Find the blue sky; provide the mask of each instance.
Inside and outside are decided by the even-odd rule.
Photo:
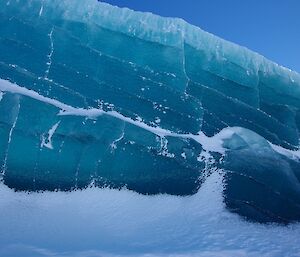
[[[149,11],[162,16],[175,17],[180,17],[191,23],[200,27],[205,30],[228,40],[247,47],[255,51],[280,64],[300,72],[300,0],[294,0],[208,0],[108,0],[104,1],[119,6],[141,11]]]

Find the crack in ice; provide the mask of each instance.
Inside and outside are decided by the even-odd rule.
[[[117,150],[117,146],[118,142],[119,142],[124,138],[125,134],[125,121],[123,124],[122,132],[119,138],[115,139],[111,144],[110,146],[112,150],[110,151],[113,152],[116,148]]]
[[[8,139],[7,148],[5,152],[5,156],[4,159],[1,173],[2,177],[4,177],[6,172],[7,166],[8,155],[13,132],[16,126],[17,121],[19,116],[20,104],[20,102],[18,102],[17,113],[15,119],[9,132]]]
[[[39,12],[39,16],[40,18],[43,12],[44,6],[44,0],[42,0],[41,7]]]
[[[47,54],[48,60],[49,61],[45,64],[47,64],[47,68],[45,72],[45,77],[43,78],[48,79],[49,74],[52,63],[52,56],[54,52],[54,48],[53,35],[54,27],[52,27],[52,28],[49,34],[48,34],[50,41],[50,52],[48,56]]]
[[[182,40],[182,52],[183,58],[182,62],[183,68],[183,73],[187,81],[186,80],[185,93],[186,91],[190,81],[192,80],[188,77],[186,70],[186,65],[185,50],[185,38],[184,31],[181,32]]]

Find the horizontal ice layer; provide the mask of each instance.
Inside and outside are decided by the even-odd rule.
[[[230,209],[257,221],[272,221],[287,222],[300,219],[299,165],[298,153],[300,117],[300,75],[282,67],[247,49],[225,41],[179,19],[166,18],[119,8],[95,1],[45,0],[18,1],[12,0],[0,2],[0,158],[2,178],[7,185],[18,190],[68,190],[87,187],[91,184],[102,187],[120,188],[125,187],[144,194],[166,193],[180,195],[190,195],[196,193],[208,175],[217,170],[225,172],[225,202]]]

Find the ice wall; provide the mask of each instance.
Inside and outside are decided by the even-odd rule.
[[[81,1],[36,0],[24,1],[11,0],[0,2],[0,153],[1,177],[5,184],[17,190],[70,190],[87,187],[92,184],[100,187],[127,188],[145,194],[169,193],[181,196],[195,194],[209,175],[214,172],[225,172],[225,182],[224,199],[230,209],[258,221],[273,221],[286,222],[300,219],[299,159],[296,151],[299,145],[300,107],[300,75],[282,67],[247,49],[225,41],[179,19],[164,18],[148,13],[140,13],[91,0]]]

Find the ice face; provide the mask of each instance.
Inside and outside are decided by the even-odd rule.
[[[91,185],[120,189],[124,187],[143,194],[153,194],[164,193],[183,196],[195,194],[209,175],[215,172],[224,174],[224,199],[228,208],[250,219],[263,222],[273,221],[284,222],[300,220],[299,156],[297,151],[299,143],[300,111],[300,75],[282,67],[247,49],[225,41],[179,19],[162,18],[148,13],[141,13],[115,7],[95,1],[45,0],[17,1],[12,0],[0,2],[0,153],[1,175],[3,182],[11,188],[30,191],[83,189]]]

